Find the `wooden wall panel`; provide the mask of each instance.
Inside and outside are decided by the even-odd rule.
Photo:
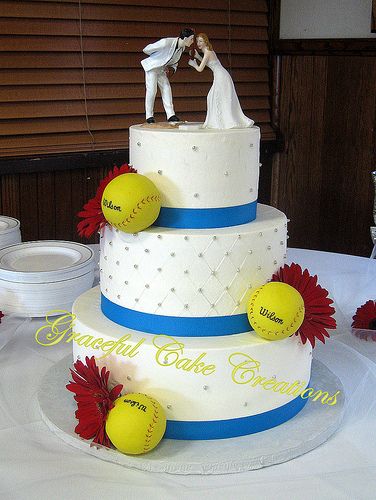
[[[72,187],[73,185],[71,197],[72,202],[70,214],[71,214],[71,225],[72,239],[79,242],[79,238],[77,234],[76,227],[79,219],[76,216],[77,213],[82,210],[83,206],[89,199],[95,195],[95,188],[88,189],[88,182],[90,182],[89,176],[86,169],[87,168],[71,172],[72,178]],[[94,241],[90,241],[91,244]]]
[[[26,174],[19,176],[19,206],[21,226],[21,232],[23,241],[35,240],[39,239],[39,228],[40,226],[38,216],[38,196],[38,189],[37,174]],[[9,214],[3,212],[4,216]]]
[[[39,231],[38,232],[38,238],[46,240],[49,239],[55,239],[56,231],[56,208],[54,186],[54,176],[49,173],[40,173],[36,175],[37,191],[37,203],[36,207],[37,211]]]
[[[6,175],[1,176],[0,206],[1,214],[15,217],[21,221],[22,241],[29,241],[43,239],[47,240],[54,239],[91,243],[98,242],[98,236],[93,236],[89,241],[80,238],[77,233],[76,227],[79,220],[76,215],[87,201],[94,196],[100,181],[114,165],[110,164],[106,166],[96,166],[89,168],[52,172]]]
[[[347,247],[349,253],[369,254],[370,249],[369,228],[373,221],[372,214],[373,188],[370,173],[375,167],[375,160],[373,148],[373,132],[375,125],[376,91],[376,59],[369,57],[333,57],[329,59],[327,81],[327,96],[324,128],[326,140],[324,144],[322,165],[325,172],[327,182],[323,187],[323,194],[321,214],[330,213],[331,217],[327,219],[326,230],[322,235],[322,244],[326,247],[330,245],[335,252]],[[338,235],[332,241],[331,234]]]
[[[3,175],[1,178],[1,200],[2,214],[6,215],[20,219],[20,185],[19,176],[11,175]]]
[[[287,215],[292,221],[289,227],[290,245],[302,247],[306,242],[306,232],[309,227],[311,245],[317,248],[319,243],[319,227],[313,222],[319,220],[320,206],[316,201],[320,199],[321,177],[321,152],[323,113],[324,107],[323,97],[318,90],[326,71],[326,59],[307,56],[302,58],[283,58],[282,65],[281,97],[280,110],[280,126],[285,145],[285,151],[280,156],[279,172],[274,172],[274,177],[278,182],[277,204]]]
[[[283,210],[291,220],[289,227],[289,246],[307,248],[369,256],[371,249],[369,228],[372,223],[373,190],[370,173],[374,168],[374,141],[376,94],[376,61],[374,57],[341,56],[282,56],[281,73],[281,91],[280,114],[281,132],[285,140],[285,150],[274,159],[274,180],[272,198],[274,204]]]
[[[68,170],[66,171],[60,171],[54,172],[54,183],[53,188],[55,195],[55,216],[56,214],[55,235],[56,239],[61,240],[72,240],[73,236],[72,187],[72,172]]]

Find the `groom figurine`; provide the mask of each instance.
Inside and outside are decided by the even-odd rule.
[[[175,115],[173,105],[171,88],[168,77],[169,68],[172,67],[175,73],[176,72],[179,60],[186,47],[190,47],[194,40],[194,31],[186,27],[180,34],[179,38],[164,38],[154,43],[147,45],[142,51],[150,57],[142,59],[141,63],[145,71],[146,94],[145,103],[146,119],[147,123],[155,123],[154,114],[154,104],[158,85],[161,93],[164,108],[169,122],[177,122],[181,120]]]

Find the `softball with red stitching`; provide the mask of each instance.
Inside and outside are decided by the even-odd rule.
[[[255,332],[260,336],[269,340],[280,340],[289,337],[298,331],[304,319],[305,313],[304,301],[300,293],[294,287],[282,282],[270,282],[253,291],[249,299],[247,311],[249,321]]]
[[[150,396],[139,393],[130,393],[118,398],[115,402],[115,406],[110,411],[107,417],[106,424],[106,432],[113,445],[121,452],[127,454],[141,454],[149,452],[157,446],[161,440],[165,432],[166,426],[166,417],[163,409],[159,402]]]
[[[136,233],[141,231],[152,225],[158,217],[161,206],[161,196],[155,184],[148,177],[135,173],[127,173],[116,177],[107,185],[103,193],[101,203],[103,215],[110,224],[118,229],[127,233]]]

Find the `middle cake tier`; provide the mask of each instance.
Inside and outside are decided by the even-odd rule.
[[[127,234],[107,225],[102,229],[100,266],[101,274],[102,312],[111,320],[126,327],[150,333],[160,333],[181,336],[198,336],[227,335],[249,331],[249,324],[246,313],[247,302],[252,289],[257,288],[271,279],[273,274],[283,265],[286,255],[287,219],[283,213],[270,206],[258,205],[258,218],[251,223],[213,230],[195,230],[166,228],[153,226],[138,234]]]

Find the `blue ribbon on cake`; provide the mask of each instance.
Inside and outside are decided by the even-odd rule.
[[[184,337],[219,336],[248,332],[252,329],[248,320],[247,313],[228,316],[194,317],[168,316],[147,313],[134,310],[121,306],[111,301],[101,293],[101,310],[106,317],[116,323],[122,326],[147,333],[162,334]]]
[[[299,396],[288,403],[278,408],[255,415],[233,419],[205,421],[181,421],[167,420],[166,432],[163,438],[185,440],[197,440],[222,439],[241,436],[260,432],[277,426],[289,420],[302,410],[308,400]]]
[[[252,221],[256,218],[257,205],[257,201],[242,205],[229,207],[192,209],[193,208],[178,208],[162,207],[158,218],[154,223],[155,226],[174,228],[197,229],[203,229],[227,227],[245,224]]]

